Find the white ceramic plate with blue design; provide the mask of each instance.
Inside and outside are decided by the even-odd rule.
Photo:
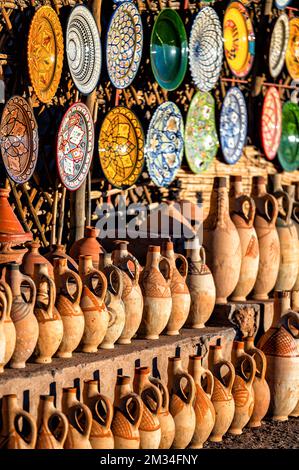
[[[283,10],[290,4],[292,0],[275,0],[275,5],[278,9]]]

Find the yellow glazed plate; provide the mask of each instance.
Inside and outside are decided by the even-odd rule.
[[[299,18],[292,18],[289,23],[290,29],[290,33],[288,45],[286,55],[286,65],[289,73],[293,80],[299,80]]]

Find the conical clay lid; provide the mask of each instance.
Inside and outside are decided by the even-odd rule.
[[[25,232],[16,216],[11,207],[8,201],[9,189],[0,188],[0,243],[10,243],[16,245],[32,240],[33,236],[31,232]]]

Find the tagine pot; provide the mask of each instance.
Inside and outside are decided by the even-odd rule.
[[[39,253],[40,243],[37,241],[33,241],[26,244],[29,250],[23,257],[23,261],[21,267],[21,271],[28,276],[33,277],[34,273],[34,264],[42,264],[46,263],[48,268],[48,275],[54,280],[54,276],[53,265],[43,256]]]
[[[69,426],[68,421],[65,415],[54,406],[54,396],[48,395],[41,395],[40,398],[38,412],[38,431],[37,436],[36,449],[63,449],[67,435]]]
[[[160,442],[159,449],[170,449],[174,440],[175,434],[175,423],[173,418],[169,410],[169,393],[167,388],[160,379],[150,376],[149,379],[160,391],[162,399],[162,404],[157,414],[159,421],[161,429],[161,438]]]
[[[99,269],[99,256],[105,252],[99,242],[97,240],[96,231],[95,227],[87,226],[84,232],[84,237],[74,242],[70,250],[70,255],[78,264],[80,255],[88,255],[92,256],[92,261],[94,269]]]
[[[34,449],[36,444],[37,432],[37,426],[35,421],[31,415],[20,407],[17,399],[17,395],[13,394],[2,396],[2,426],[0,434],[0,449]],[[19,421],[21,417],[26,422],[26,426],[21,430],[19,426]]]
[[[91,449],[90,436],[92,425],[92,414],[88,406],[80,402],[76,397],[77,389],[72,387],[63,388],[62,401],[62,412],[66,415],[69,424],[67,436],[64,445],[64,449]]]
[[[4,268],[2,272],[2,276],[0,279],[0,293],[4,295],[5,299],[3,303],[4,311],[5,316],[3,326],[5,338],[5,348],[4,361],[3,366],[5,366],[10,360],[14,352],[15,347],[16,343],[16,329],[13,322],[11,318],[12,298],[12,292],[10,287],[5,280],[5,272]]]

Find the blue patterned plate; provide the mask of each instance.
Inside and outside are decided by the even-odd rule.
[[[283,10],[290,4],[292,0],[275,0],[275,5],[278,9]]]

